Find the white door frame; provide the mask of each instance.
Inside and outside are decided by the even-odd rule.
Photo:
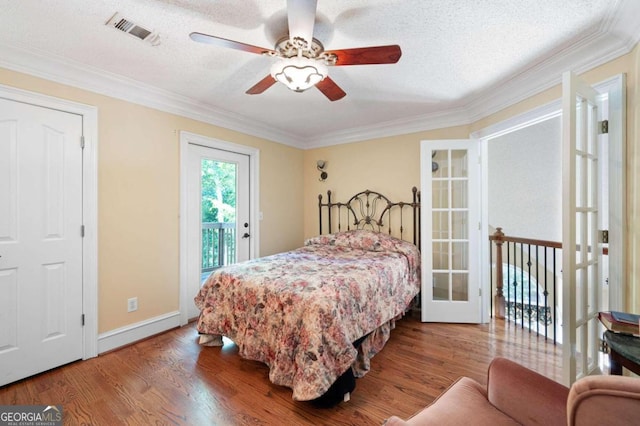
[[[0,98],[29,104],[75,114],[82,117],[82,128],[85,144],[83,152],[83,166],[82,213],[85,232],[82,245],[82,281],[84,322],[83,333],[83,359],[95,357],[98,353],[98,253],[98,190],[97,183],[98,161],[97,157],[98,149],[98,136],[97,123],[98,111],[96,107],[53,97],[8,86],[0,85]]]
[[[180,324],[185,325],[188,321],[188,303],[193,303],[194,295],[187,295],[187,267],[188,263],[187,254],[187,235],[188,223],[187,219],[188,151],[188,145],[191,143],[211,148],[243,154],[249,157],[250,190],[249,197],[249,222],[251,226],[251,235],[249,251],[249,259],[259,257],[260,238],[259,221],[259,149],[224,141],[184,131],[180,131],[180,138],[180,304]]]
[[[624,302],[627,276],[627,259],[626,195],[627,191],[626,176],[626,74],[620,74],[592,86],[600,93],[609,92],[608,105],[608,163],[609,231],[608,261],[609,291],[609,310],[622,311],[626,309]]]
[[[624,300],[626,285],[626,197],[626,113],[626,75],[619,74],[592,86],[601,93],[609,92],[609,208],[609,257],[609,310],[624,310]],[[481,167],[482,171],[481,196],[482,213],[481,220],[481,241],[487,242],[489,237],[488,222],[488,142],[492,139],[523,128],[561,115],[562,111],[561,98],[551,102],[469,134],[471,138],[479,139],[481,144]],[[489,311],[491,291],[488,245],[481,244],[481,287],[484,300],[483,322],[488,322],[490,317]]]

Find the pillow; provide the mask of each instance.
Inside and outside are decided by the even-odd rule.
[[[370,230],[351,230],[345,232],[316,236],[305,241],[305,245],[321,244],[328,245],[341,246],[370,251],[382,251],[395,249],[399,241],[402,245],[403,242],[387,234]]]
[[[350,230],[350,231],[318,236],[310,238],[305,241],[305,246],[316,245],[330,245],[347,247],[369,251],[380,252],[393,252],[402,254],[407,260],[412,275],[419,279],[421,259],[419,250],[417,246],[409,242],[401,240],[384,233],[376,232],[369,230]]]

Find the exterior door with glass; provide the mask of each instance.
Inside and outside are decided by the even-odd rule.
[[[422,242],[422,322],[450,322],[481,323],[480,264],[480,189],[479,144],[477,140],[441,140],[437,141],[421,141],[421,177],[422,207],[421,212]]]
[[[192,143],[188,143],[187,196],[187,218],[188,228],[187,257],[189,264],[187,268],[188,297],[195,297],[202,283],[211,272],[220,267],[249,259],[251,231],[249,219],[249,155],[217,149]],[[199,314],[193,303],[188,303],[188,318],[193,318]]]

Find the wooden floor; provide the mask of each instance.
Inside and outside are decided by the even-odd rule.
[[[65,424],[112,425],[116,424],[223,425],[379,425],[392,413],[406,418],[430,402],[455,380],[463,374],[486,384],[486,367],[495,356],[502,356],[516,361],[555,380],[560,382],[561,348],[512,325],[500,321],[483,325],[462,325],[423,323],[410,316],[398,322],[384,350],[373,358],[371,372],[359,380],[350,401],[331,409],[316,409],[309,403],[292,401],[290,389],[270,384],[267,367],[259,363],[241,359],[237,354],[237,347],[229,341],[221,348],[199,346],[193,324],[154,337],[86,361],[80,361],[4,387],[0,388],[0,405],[28,405],[33,404],[62,405]]]

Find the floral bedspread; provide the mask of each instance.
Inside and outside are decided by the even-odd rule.
[[[324,394],[335,380],[351,366],[357,378],[363,376],[369,368],[369,361],[386,343],[395,319],[403,314],[420,287],[420,256],[416,246],[384,234],[367,231],[349,231],[342,233],[315,237],[305,241],[305,246],[295,250],[224,267],[211,274],[195,298],[195,303],[201,312],[197,324],[199,333],[226,336],[238,344],[240,356],[265,363],[270,368],[269,377],[273,383],[292,388],[294,400],[312,400]],[[370,333],[358,351],[351,343]]]

